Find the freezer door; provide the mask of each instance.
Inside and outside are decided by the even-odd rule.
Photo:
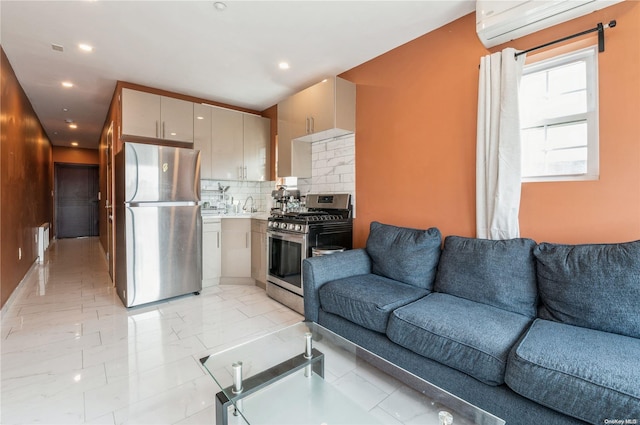
[[[124,148],[125,157],[124,190],[124,202],[129,203],[158,202],[198,202],[200,198],[200,152],[192,149],[134,143],[125,143]]]
[[[202,285],[202,224],[199,206],[187,206],[167,207],[145,206],[143,207],[126,207],[124,212],[126,219],[126,267],[126,285],[118,285],[118,293],[127,307],[143,304],[176,296],[201,291]]]

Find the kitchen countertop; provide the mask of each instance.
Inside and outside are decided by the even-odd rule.
[[[230,219],[247,218],[254,219],[265,220],[269,217],[269,213],[264,212],[246,213],[232,213],[222,214],[212,211],[207,211],[203,210],[202,215],[203,219]]]

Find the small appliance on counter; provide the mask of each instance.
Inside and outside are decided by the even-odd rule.
[[[271,196],[273,200],[273,206],[270,211],[272,215],[285,214],[291,212],[299,212],[301,205],[300,191],[296,189],[287,190],[285,186],[280,186],[277,190],[272,191]]]

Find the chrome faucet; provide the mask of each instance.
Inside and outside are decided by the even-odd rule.
[[[252,196],[250,195],[246,199],[242,209],[246,212],[247,210],[246,205],[247,207],[247,202],[248,202],[250,198],[251,201],[250,208],[249,212],[253,213],[256,212],[256,208],[254,206],[254,200]]]

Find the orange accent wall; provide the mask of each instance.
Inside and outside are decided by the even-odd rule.
[[[0,308],[4,305],[37,258],[37,246],[35,240],[38,226],[44,222],[52,223],[53,211],[53,204],[50,193],[53,187],[52,178],[52,154],[51,145],[3,50],[0,47],[0,254]]]
[[[478,68],[480,57],[507,46],[499,46],[488,51],[475,35],[475,14],[472,13],[340,75],[357,84],[356,174],[357,212],[354,227],[355,246],[365,246],[370,222],[375,220],[398,225],[421,228],[436,226],[446,235],[475,236],[475,156]],[[593,27],[598,23],[616,19],[619,26],[606,31],[606,51],[599,55],[600,145],[600,180],[591,182],[523,183],[520,216],[521,235],[535,240],[569,243],[610,242],[640,239],[640,2],[628,1],[514,41],[508,46],[524,49]],[[584,36],[597,43],[597,35]]]

